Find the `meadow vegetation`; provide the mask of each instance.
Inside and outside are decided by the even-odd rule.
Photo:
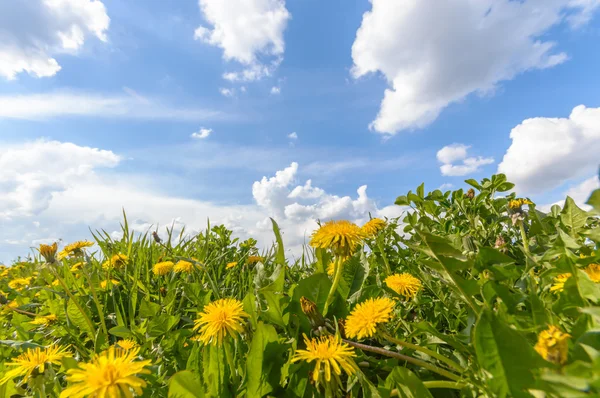
[[[395,201],[407,210],[400,219],[373,219],[365,224],[324,220],[311,236],[310,244],[296,260],[286,259],[282,234],[273,220],[274,244],[269,250],[259,250],[254,239],[241,241],[223,226],[210,226],[196,236],[173,236],[171,229],[163,240],[155,233],[133,233],[124,217],[120,240],[100,230],[87,239],[63,246],[42,244],[31,258],[3,266],[0,272],[0,397],[265,397],[574,397],[600,397],[600,220],[600,189],[587,201],[593,210],[584,211],[570,198],[547,213],[537,210],[535,204],[510,192],[514,186],[501,174],[482,181],[466,180],[472,189],[426,193],[422,185]]]

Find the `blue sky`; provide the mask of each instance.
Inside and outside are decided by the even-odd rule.
[[[236,0],[164,1],[65,0],[61,2],[36,0],[27,6],[10,1],[0,7],[0,100],[0,164],[6,171],[0,179],[0,218],[5,226],[0,234],[0,260],[8,261],[40,242],[89,237],[88,225],[118,233],[119,207],[124,205],[139,230],[172,222],[201,230],[207,216],[232,228],[241,236],[252,235],[268,243],[271,237],[265,222],[270,215],[280,220],[292,248],[298,249],[319,218],[350,218],[360,223],[371,215],[396,216],[403,210],[393,206],[393,199],[425,181],[426,188],[461,187],[465,179],[486,177],[500,170],[517,183],[518,191],[544,206],[557,202],[568,192],[581,203],[597,184],[596,172],[600,145],[599,1],[575,2],[567,0],[397,1]],[[204,139],[191,137],[205,129]],[[366,195],[356,192],[366,184]],[[244,70],[253,76],[241,79]]]

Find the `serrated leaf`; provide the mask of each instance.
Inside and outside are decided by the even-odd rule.
[[[172,376],[169,382],[168,398],[204,398],[204,390],[198,376],[188,370],[183,370]]]
[[[246,396],[250,398],[260,398],[278,389],[281,376],[281,370],[286,361],[286,356],[287,348],[285,344],[280,344],[278,334],[273,326],[259,322],[253,337],[247,357],[247,387]]]
[[[587,221],[588,215],[586,212],[579,208],[575,202],[571,197],[567,196],[565,201],[565,205],[561,213],[560,217],[563,224],[569,228],[571,232],[571,236],[575,236],[583,227]]]

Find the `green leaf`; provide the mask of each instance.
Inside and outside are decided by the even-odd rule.
[[[283,242],[278,224],[276,222],[272,217],[271,219],[274,233],[276,238],[277,246],[276,259],[276,263],[282,265],[280,266],[285,266],[286,262],[285,258],[285,254]]]
[[[148,301],[142,301],[140,305],[139,314],[140,318],[150,318],[154,316],[159,312],[161,307],[159,304]]]
[[[283,327],[287,326],[289,319],[289,314],[286,310],[290,301],[290,297],[283,296],[283,294],[269,290],[260,292],[266,301],[268,306],[267,311],[260,312],[260,317],[270,322]]]
[[[397,205],[404,206],[408,206],[410,202],[409,201],[407,197],[408,196],[401,195],[403,196],[398,196],[395,201],[396,206]]]
[[[171,378],[169,382],[168,398],[204,398],[204,390],[202,385],[198,376],[188,370],[184,370],[174,374]]]
[[[260,398],[278,389],[281,376],[281,370],[286,361],[286,355],[287,349],[286,345],[278,343],[278,334],[273,326],[259,322],[251,343],[249,352],[247,356],[247,387],[246,396],[250,398]]]
[[[175,326],[179,323],[180,315],[175,315],[161,314],[151,320],[148,326],[148,335],[151,337],[158,337],[164,335]]]
[[[88,332],[93,337],[93,332],[85,318],[86,314],[89,320],[90,319],[90,315],[86,308],[87,307],[82,306],[83,311],[85,311],[85,316],[73,300],[74,299],[69,299],[67,306],[67,315],[71,323],[81,330]]]
[[[484,309],[475,327],[474,342],[476,352],[479,363],[493,377],[487,383],[490,388],[498,397],[502,398],[510,396],[518,398],[531,396],[526,390],[535,386],[534,377],[532,371],[544,365],[544,362],[524,337],[518,332],[496,317],[490,309]]]
[[[385,384],[388,389],[397,389],[398,395],[396,396],[403,398],[434,398],[429,391],[418,377],[412,372],[406,368],[402,367],[395,367],[393,371],[388,376]]]
[[[303,296],[316,303],[318,310],[322,313],[330,289],[332,284],[329,278],[323,274],[315,274],[300,281],[294,291],[294,300],[297,301]]]
[[[422,183],[422,184],[418,186],[416,191],[419,198],[424,198],[424,183]]]
[[[569,228],[573,237],[583,228],[586,222],[588,217],[587,213],[578,207],[575,202],[571,197],[567,196],[564,207],[561,213],[560,217],[563,224]]]
[[[592,206],[596,212],[600,212],[600,189],[595,189],[597,190],[593,191],[590,197],[586,203]]]
[[[229,368],[226,361],[224,344],[228,344],[230,343],[225,341],[223,345],[210,344],[203,347],[203,376],[206,389],[206,395],[209,397],[231,397],[232,395],[228,388]]]
[[[126,327],[122,326],[118,326],[112,328],[108,330],[108,333],[115,336],[123,338],[128,338],[132,336],[132,334],[130,330]]]
[[[464,182],[479,190],[481,190],[482,187],[481,186],[476,180],[472,179],[468,179]]]
[[[342,277],[338,290],[343,298],[346,299],[356,294],[360,294],[361,289],[368,276],[370,268],[366,257],[362,251],[360,258],[356,256],[352,257],[344,263],[342,271]]]
[[[9,346],[16,349],[28,349],[43,348],[44,346],[30,341],[26,341],[4,340],[0,340],[0,344]]]

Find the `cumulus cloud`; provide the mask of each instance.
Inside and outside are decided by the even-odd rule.
[[[284,0],[233,0],[225,2],[221,0],[199,0],[199,4],[206,21],[212,27],[199,26],[195,31],[194,35],[195,39],[223,49],[223,57],[227,60],[234,60],[245,66],[241,72],[229,72],[224,75],[225,79],[232,81],[250,81],[257,80],[270,75],[281,61],[285,47],[283,33],[291,16],[286,8]]]
[[[525,193],[538,193],[558,187],[571,179],[583,176],[598,168],[600,159],[600,108],[586,108],[582,104],[573,109],[568,118],[548,118],[542,117],[527,119],[513,129],[510,134],[512,142],[498,168],[499,172],[506,174],[509,180],[516,184],[516,189]]]
[[[297,140],[298,138],[298,136],[296,132],[293,132],[287,135],[287,137],[291,140]]]
[[[472,93],[492,93],[500,83],[528,70],[548,68],[567,61],[568,55],[555,49],[556,44],[543,36],[551,29],[566,20],[573,26],[578,26],[588,21],[600,2],[596,0],[481,0],[477,1],[467,0],[438,1],[434,0],[371,0],[372,9],[364,14],[352,48],[353,67],[352,75],[356,78],[380,71],[392,87],[385,90],[379,113],[370,127],[379,133],[392,135],[406,129],[422,128],[433,122],[445,107],[464,98]]]
[[[571,197],[579,207],[585,210],[592,210],[591,206],[586,204],[593,191],[600,188],[600,180],[598,176],[594,176],[589,178],[588,178],[577,184],[571,186],[559,196],[564,199],[567,196]],[[561,199],[560,201],[549,204],[542,204],[537,207],[544,212],[549,212],[552,206],[555,205],[564,206],[564,200]]]
[[[82,47],[89,37],[95,37],[102,41],[107,41],[106,33],[109,27],[110,21],[103,3],[98,0],[29,0],[25,1],[5,1],[0,3],[0,75],[10,80],[15,79],[19,73],[27,73],[38,78],[54,76],[61,68],[55,56],[64,53],[76,54]]]
[[[213,131],[212,129],[202,127],[198,132],[195,132],[191,134],[191,138],[198,139],[204,139],[208,137]]]
[[[485,158],[480,156],[478,157],[467,157],[468,150],[470,147],[463,144],[451,144],[440,149],[437,153],[437,160],[443,164],[440,168],[442,175],[447,176],[464,176],[479,171],[482,166],[493,163],[494,159],[490,157]],[[461,164],[454,164],[460,160]]]
[[[100,117],[146,119],[163,119],[192,121],[214,119],[223,117],[221,112],[209,109],[180,107],[172,104],[162,102],[157,99],[148,99],[132,91],[127,91],[129,95],[118,94],[112,95],[106,95],[78,92],[55,92],[39,94],[16,95],[12,94],[0,95],[0,119],[15,119],[38,120],[59,117]]]

